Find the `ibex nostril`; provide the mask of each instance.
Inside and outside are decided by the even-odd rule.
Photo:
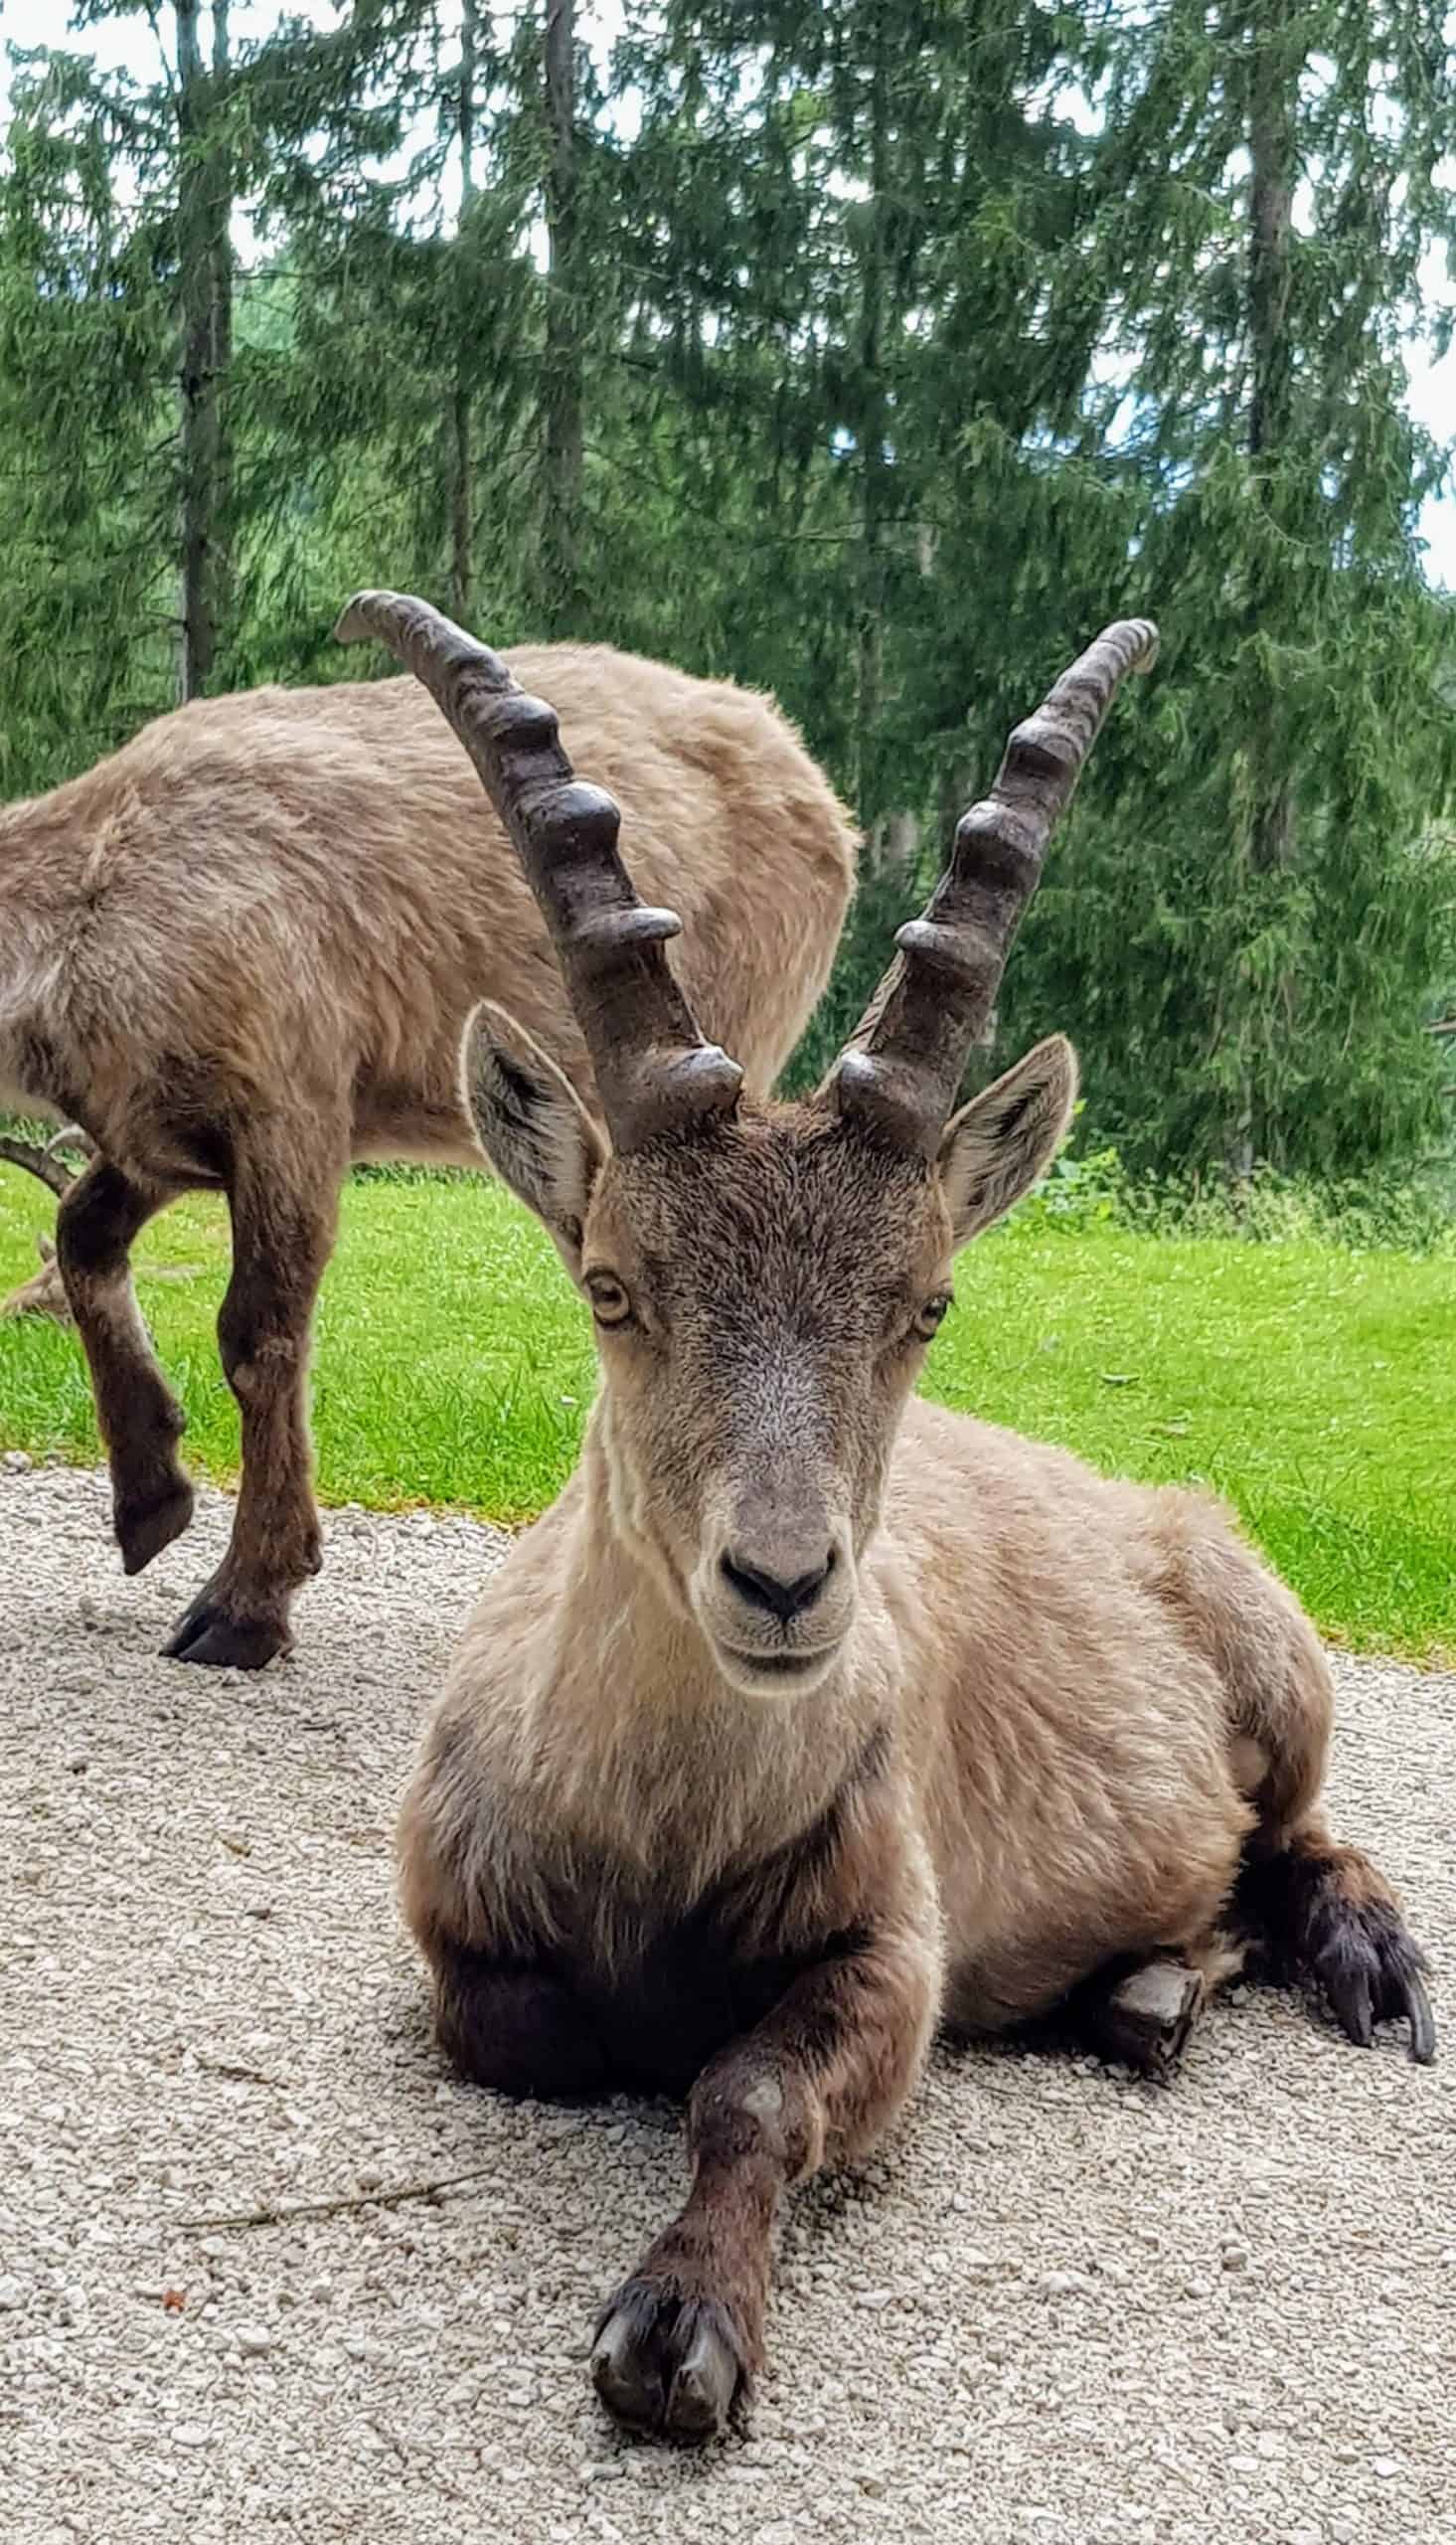
[[[819,1565],[786,1579],[742,1558],[725,1553],[721,1559],[722,1573],[738,1596],[750,1605],[767,1611],[785,1623],[812,1607],[835,1564],[835,1551],[830,1547]]]

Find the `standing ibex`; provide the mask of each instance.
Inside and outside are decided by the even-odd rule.
[[[231,1549],[166,1648],[187,1661],[259,1666],[287,1644],[290,1597],[320,1561],[304,1392],[309,1323],[351,1158],[406,1155],[481,1164],[458,1095],[458,1046],[466,1015],[482,992],[504,991],[589,1105],[590,1067],[532,896],[457,748],[412,680],[220,697],[157,720],[93,771],[36,801],[0,808],[0,1103],[57,1111],[83,1128],[99,1153],[62,1199],[57,1240],[60,1275],[90,1366],[125,1571],[136,1573],[188,1525],[193,1495],[175,1448],[183,1420],[154,1356],[131,1289],[128,1250],[146,1220],[189,1187],[222,1187],[232,1209],[234,1268],[218,1326],[223,1363],[243,1413],[243,1479]],[[684,977],[702,1011],[740,1051],[753,1089],[766,1094],[824,985],[854,881],[854,840],[846,815],[792,731],[766,699],[598,648],[556,647],[514,654],[519,671],[558,702],[633,812],[644,875],[691,918]],[[44,1275],[28,1303],[50,1303]]]
[[[473,758],[539,894],[597,1076],[608,1140],[529,1033],[499,1006],[478,1009],[463,1043],[463,1088],[483,1149],[549,1229],[596,1319],[604,1375],[578,1473],[486,1588],[426,1736],[400,1829],[404,1905],[433,1971],[440,2038],[469,2075],[509,2093],[690,2088],[691,2198],[602,2311],[592,2367],[603,2400],[626,2423],[692,2438],[719,2428],[760,2353],[773,2219],[785,2186],[874,2144],[913,2087],[935,2026],[997,2030],[1067,2003],[1101,2043],[1166,2073],[1207,1990],[1252,1943],[1321,1983],[1353,2040],[1403,2014],[1417,2059],[1434,2051],[1420,1955],[1373,1865],[1331,1838],[1320,1807],[1332,1693],[1319,1642],[1293,1600],[1206,1501],[1102,1479],[1069,1456],[910,1399],[925,1344],[948,1307],[953,1253],[1024,1194],[1056,1149],[1074,1096],[1074,1055],[1053,1037],[946,1121],[1045,850],[1120,675],[1152,654],[1149,624],[1109,627],[1013,738],[992,795],[961,820],[949,870],[900,948],[859,1031],[812,1103],[764,1107],[702,1037],[661,952],[671,916],[641,907],[619,859],[611,798],[572,779],[550,710],[516,691],[499,660],[412,600],[373,594],[344,622],[382,633],[431,690]]]

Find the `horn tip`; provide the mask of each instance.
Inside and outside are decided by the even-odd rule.
[[[364,589],[352,595],[338,615],[332,632],[335,641],[345,644],[365,641],[375,633],[374,615],[377,605],[391,596],[378,590]]]
[[[1150,672],[1156,664],[1161,648],[1161,634],[1157,623],[1151,619],[1141,618],[1128,621],[1128,630],[1136,648],[1132,660],[1132,668],[1141,673]]]

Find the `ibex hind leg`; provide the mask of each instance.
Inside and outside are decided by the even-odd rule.
[[[347,1160],[347,1136],[341,1127],[336,1140],[317,1122],[252,1125],[245,1140],[240,1137],[227,1184],[233,1227],[234,1270],[219,1317],[220,1356],[242,1415],[243,1472],[230,1546],[222,1564],[184,1615],[164,1649],[170,1657],[204,1665],[259,1668],[289,1648],[292,1594],[321,1566],[321,1543],[313,1490],[306,1383],[312,1312],[335,1234],[339,1190]]]
[[[1232,1778],[1255,1817],[1243,1849],[1227,1923],[1245,1939],[1268,1976],[1312,1985],[1324,1995],[1350,2039],[1365,2047],[1382,2019],[1407,2020],[1413,2058],[1425,2062],[1434,2056],[1434,2027],[1423,1981],[1424,1957],[1404,1926],[1395,1894],[1364,1854],[1333,1840],[1321,1806],[1334,1711],[1334,1684],[1319,1637],[1295,1599],[1246,1545],[1196,1496],[1168,1495],[1164,1504],[1168,1534],[1168,1595],[1191,1638],[1211,1662],[1222,1686]]]
[[[1327,1765],[1335,1694],[1327,1662],[1313,1629],[1281,1586],[1270,1586],[1266,1630],[1246,1651],[1235,1638],[1230,1648],[1234,1771],[1258,1818],[1245,1843],[1231,1909],[1231,1923],[1249,1942],[1256,1968],[1274,1980],[1308,1986],[1325,1999],[1352,2043],[1369,2048],[1380,2021],[1405,2020],[1413,2059],[1427,2064],[1435,2055],[1435,2028],[1424,1983],[1425,1957],[1404,1925],[1396,1893],[1363,1852],[1333,1839],[1320,1800]]]
[[[145,1223],[176,1196],[176,1186],[145,1184],[98,1157],[78,1179],[61,1204],[57,1225],[57,1259],[64,1289],[89,1366],[98,1424],[108,1456],[113,1492],[113,1523],[126,1575],[136,1574],[185,1530],[193,1514],[193,1489],[175,1451],[186,1419],[163,1376],[135,1298],[128,1250]]]
[[[1296,1830],[1280,1834],[1271,1846],[1267,1831],[1255,1831],[1245,1855],[1232,1907],[1269,1977],[1313,1986],[1326,2000],[1351,2042],[1369,2048],[1380,2021],[1406,2021],[1412,2059],[1426,2065],[1435,2058],[1435,2025],[1425,1985],[1426,1958],[1404,1924],[1396,1894],[1364,1853],[1334,1841],[1320,1813],[1312,1812]]]

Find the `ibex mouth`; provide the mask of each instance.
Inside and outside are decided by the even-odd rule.
[[[824,1678],[839,1653],[840,1645],[838,1641],[806,1652],[770,1654],[753,1653],[726,1644],[720,1645],[719,1650],[728,1675],[741,1682],[762,1684],[766,1680],[798,1683]]]

